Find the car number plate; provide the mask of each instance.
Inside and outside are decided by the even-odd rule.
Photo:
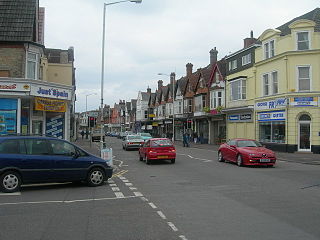
[[[157,158],[168,158],[168,156],[157,156]]]
[[[270,159],[260,159],[260,162],[270,162]]]

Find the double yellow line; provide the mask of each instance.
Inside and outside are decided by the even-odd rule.
[[[128,170],[122,170],[118,172],[114,174],[113,174],[111,178],[115,177],[119,177],[128,172]]]

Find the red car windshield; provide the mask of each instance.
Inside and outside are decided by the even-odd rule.
[[[161,139],[159,140],[155,140],[151,142],[151,146],[154,147],[168,147],[173,146],[172,142],[168,139]]]
[[[237,146],[240,147],[262,147],[262,146],[259,142],[252,140],[239,140],[241,141],[237,141]]]

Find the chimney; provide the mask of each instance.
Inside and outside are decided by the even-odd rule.
[[[173,84],[175,81],[175,74],[173,71],[170,75],[170,84]]]
[[[150,96],[151,92],[151,89],[148,85],[147,92]]]
[[[210,52],[210,63],[211,67],[216,61],[217,63],[217,58],[218,50],[217,52],[216,47],[213,48],[215,49],[211,49]]]
[[[159,80],[158,83],[158,90],[160,90],[161,89],[163,85],[163,81],[161,80]]]
[[[244,48],[246,48],[254,44],[255,42],[256,44],[257,38],[256,40],[253,36],[253,31],[251,31],[250,34],[250,38],[245,38],[244,41]]]
[[[187,77],[191,76],[192,75],[192,71],[193,65],[192,63],[187,63],[186,66],[186,73]]]

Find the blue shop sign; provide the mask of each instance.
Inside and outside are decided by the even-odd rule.
[[[286,107],[287,105],[287,98],[277,98],[277,99],[266,101],[261,102],[257,102],[255,105],[255,109],[258,110],[274,109]]]
[[[229,121],[238,121],[240,119],[240,115],[239,114],[237,115],[229,115]]]
[[[263,112],[258,113],[258,121],[282,121],[286,120],[286,112],[283,110],[279,111],[275,111]]]

